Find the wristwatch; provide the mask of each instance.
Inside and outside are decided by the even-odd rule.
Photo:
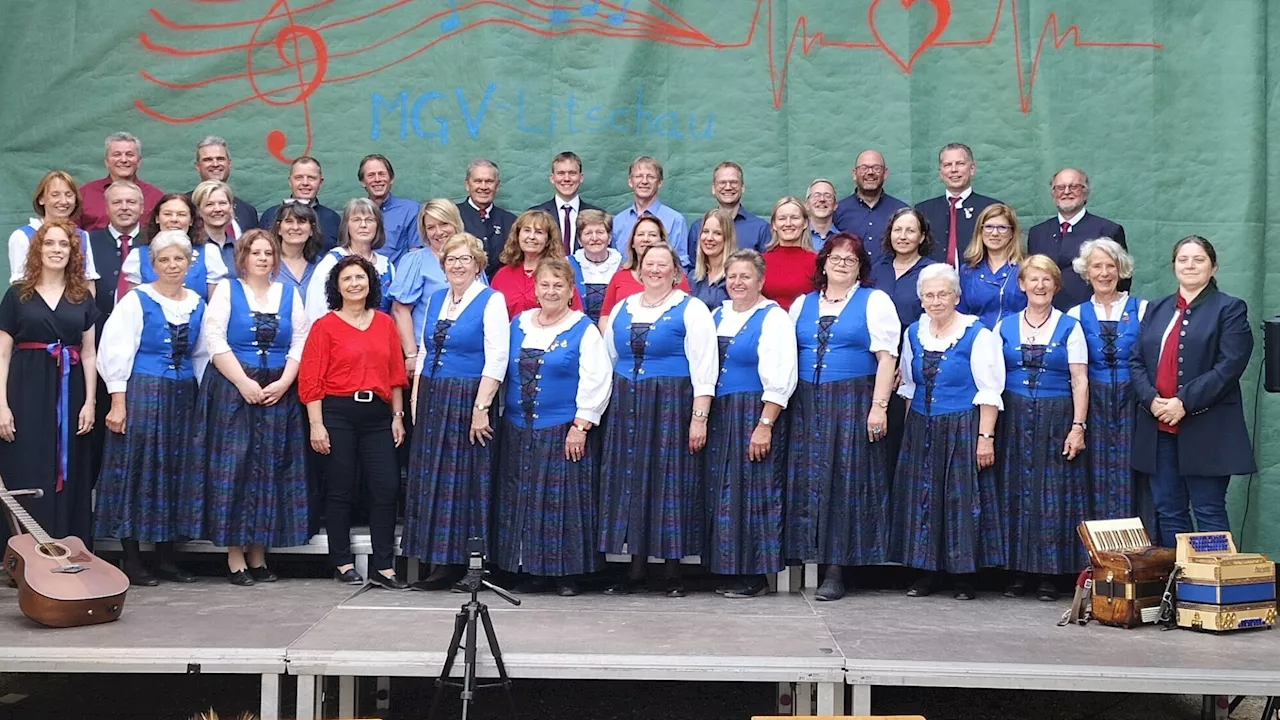
[[[1073,421],[1072,426],[1079,426],[1083,430],[1087,430],[1087,426],[1086,422],[1080,421]]]
[[[474,409],[478,411],[486,411],[492,406],[483,404],[477,401],[474,405]]]
[[[979,438],[986,439],[994,440],[996,436],[992,433],[983,433],[981,432],[977,434]]]
[[[709,417],[709,412],[695,409],[692,412],[692,416],[695,418],[705,418]]]
[[[585,434],[588,432],[588,427],[584,426],[577,423],[573,423],[573,428]]]
[[[883,409],[887,409],[889,405],[889,400],[885,399],[882,400],[874,399],[872,401],[874,405]]]
[[[405,412],[403,411],[397,411],[393,413],[393,417],[401,418],[405,416]]]
[[[771,427],[775,424],[773,420],[765,416],[761,416],[758,423],[767,427]]]

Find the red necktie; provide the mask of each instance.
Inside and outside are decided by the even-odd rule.
[[[961,198],[955,197],[949,197],[949,224],[948,241],[946,262],[950,263],[954,267],[958,267],[957,228],[956,229],[957,218],[956,208]]]
[[[1065,237],[1066,234],[1068,234],[1071,228],[1071,223],[1065,221],[1061,222],[1061,234]]]
[[[1158,362],[1155,386],[1160,397],[1171,398],[1177,394],[1178,359],[1182,322],[1185,310],[1189,307],[1180,292],[1177,295],[1177,310],[1173,322],[1173,326],[1165,340]],[[1159,430],[1173,434],[1177,433],[1177,426],[1171,426],[1159,421],[1158,426]]]
[[[487,222],[490,207],[486,207],[486,208],[478,210],[480,220],[483,222]]]
[[[128,235],[121,235],[119,239],[120,241],[120,256],[121,268],[118,274],[115,295],[115,299],[118,304],[124,296],[129,290],[129,283],[123,270],[124,261],[127,257],[130,251],[130,245],[131,237]]]
[[[570,219],[571,206],[567,204],[562,206],[563,213],[562,238],[566,256],[572,254],[572,245],[571,241],[572,227]]]

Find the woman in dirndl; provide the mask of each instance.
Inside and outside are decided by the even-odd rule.
[[[825,565],[825,576],[814,597],[821,601],[839,600],[845,593],[842,567],[884,563],[888,532],[889,483],[886,433],[889,396],[893,388],[900,324],[895,306],[887,293],[869,287],[870,259],[860,237],[842,232],[831,237],[817,256],[814,283],[818,290],[797,297],[790,309],[798,345],[799,384],[790,404],[787,494],[786,559]]]
[[[1006,565],[1016,576],[1005,592],[1006,597],[1022,597],[1038,575],[1037,595],[1041,601],[1054,601],[1060,596],[1056,576],[1075,576],[1087,563],[1083,546],[1077,536],[1077,526],[1086,518],[1089,492],[1086,461],[1079,457],[1084,450],[1088,408],[1088,346],[1079,322],[1051,306],[1054,294],[1061,288],[1061,273],[1055,261],[1041,254],[1025,258],[1018,271],[1018,286],[1027,297],[1027,308],[996,323],[995,332],[1001,338],[1006,374],[1003,420],[997,430],[997,465],[1003,496],[1006,521]]]
[[[612,217],[602,210],[584,209],[579,212],[576,221],[576,236],[581,246],[571,257],[579,294],[584,306],[584,311],[593,322],[598,322],[601,315],[606,291],[613,276],[619,268],[623,259],[621,253],[610,246],[611,239]]]
[[[976,598],[974,575],[979,569],[1004,565],[1004,536],[995,469],[995,428],[1001,408],[1005,371],[999,338],[976,317],[956,312],[960,296],[960,276],[951,265],[938,263],[921,268],[916,290],[925,314],[906,329],[900,356],[902,384],[898,391],[908,404],[902,445],[893,487],[891,560],[924,572],[907,591],[908,597],[925,597],[941,589],[948,574],[954,575],[954,597],[962,601]]]
[[[684,597],[685,591],[679,570],[680,558],[701,553],[704,546],[704,490],[699,453],[706,444],[708,419],[717,376],[716,329],[707,306],[678,289],[682,279],[678,258],[668,243],[650,245],[641,251],[636,266],[643,289],[620,300],[605,318],[605,342],[614,365],[611,410],[604,424],[604,458],[601,471],[600,550],[607,553],[626,553],[632,557],[626,577],[606,589],[606,594],[630,594],[643,590],[648,556],[665,559],[665,591],[668,597]]]
[[[182,193],[168,193],[161,197],[149,215],[146,233],[140,235],[132,243],[134,247],[123,259],[120,272],[124,274],[131,287],[158,281],[150,241],[162,232],[177,231],[187,237],[192,249],[184,285],[198,294],[204,300],[220,280],[228,276],[228,271],[217,246],[208,244],[208,235],[199,228],[197,208],[192,199]]]
[[[200,478],[190,473],[189,452],[200,377],[208,361],[201,333],[206,304],[198,292],[182,286],[194,255],[190,240],[184,231],[162,231],[150,240],[148,257],[155,279],[126,293],[106,322],[97,356],[98,370],[111,396],[102,470],[96,488],[95,536],[120,539],[124,552],[123,569],[133,585],[157,585],[157,577],[174,582],[195,582],[195,575],[176,564],[172,542],[182,538],[182,519],[197,511],[204,496]],[[138,542],[155,542],[160,557],[154,576],[142,562]]]
[[[765,262],[757,251],[747,248],[730,253],[723,269],[728,299],[711,313],[717,326],[720,370],[709,424],[706,463],[708,546],[703,558],[710,572],[724,577],[719,589],[726,598],[750,598],[768,592],[766,574],[783,570],[783,498],[786,486],[786,432],[782,414],[797,383],[797,353],[792,319],[775,302],[761,297]]]
[[[434,566],[429,576],[413,584],[415,590],[442,590],[462,579],[468,555],[467,540],[474,537],[490,540],[491,490],[495,466],[494,422],[498,419],[494,399],[507,370],[510,326],[504,295],[483,284],[482,275],[488,260],[480,240],[469,233],[459,233],[444,242],[440,251],[448,287],[433,292],[428,302],[413,383],[412,402],[414,432],[409,459],[403,544],[404,552]]]
[[[326,279],[341,258],[354,254],[365,258],[375,269],[381,294],[379,310],[391,314],[393,300],[390,291],[395,275],[395,269],[387,255],[377,251],[386,245],[384,220],[379,206],[365,196],[349,200],[344,209],[338,233],[338,246],[325,254],[319,261],[313,272],[315,278]],[[330,311],[327,300],[327,283],[323,281],[310,283],[303,299],[309,318],[312,323]]]
[[[217,285],[205,315],[204,332],[214,371],[207,373],[201,387],[192,451],[192,468],[204,481],[203,512],[185,519],[193,524],[183,535],[209,539],[216,545],[228,547],[227,565],[231,584],[241,586],[277,580],[266,564],[266,548],[303,546],[308,540],[308,495],[303,407],[292,399],[309,322],[298,291],[288,284],[273,280],[281,265],[278,239],[267,230],[255,229],[246,232],[235,246],[236,279],[224,280]]]
[[[558,595],[573,596],[579,593],[576,577],[599,570],[597,486],[599,475],[599,443],[591,435],[610,399],[612,368],[602,336],[589,317],[569,307],[574,295],[574,273],[569,263],[563,259],[543,258],[534,275],[539,309],[525,310],[512,321],[498,478],[496,485],[496,562],[503,571],[524,573],[512,590],[527,593],[549,590],[553,578]]]

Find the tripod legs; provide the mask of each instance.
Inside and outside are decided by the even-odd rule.
[[[506,669],[505,664],[490,617],[487,606],[480,605],[480,616],[483,623],[489,647],[499,674],[499,683],[503,688],[509,704],[513,720],[518,716],[512,690],[512,683]]]
[[[478,622],[483,624],[487,641],[499,675],[499,681],[478,687],[495,687],[500,685],[504,688],[513,720],[517,715],[512,686],[486,605],[473,600],[465,605],[456,616],[454,630],[440,675],[436,681],[428,720],[436,719],[445,686],[461,686],[462,719],[466,720],[477,686],[475,678],[478,644]],[[450,679],[459,648],[464,648],[463,680],[461,684]],[[466,644],[462,644],[465,632]]]

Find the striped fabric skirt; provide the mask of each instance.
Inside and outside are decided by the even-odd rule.
[[[1132,471],[1131,460],[1132,432],[1135,401],[1127,379],[1111,383],[1091,377],[1089,387],[1088,429],[1086,435],[1089,462],[1088,473],[1090,500],[1088,520],[1126,518],[1152,510],[1148,489],[1136,487],[1139,474]],[[1144,524],[1149,531],[1153,530],[1154,518],[1143,517]]]
[[[596,489],[599,465],[599,441],[589,432],[586,453],[579,462],[565,459],[565,440],[572,422],[541,429],[524,428],[504,420],[495,500],[496,516],[495,562],[504,570],[514,573],[521,568],[530,575],[560,577],[594,572],[601,567],[602,559],[597,549],[598,529]]]
[[[188,459],[198,389],[195,379],[181,380],[134,374],[129,380],[126,396],[126,431],[123,435],[106,430],[102,470],[96,487],[95,536],[151,542],[163,542],[186,539],[181,529],[191,517],[203,511],[203,479],[189,470]]]
[[[197,403],[191,461],[193,475],[204,478],[203,512],[185,517],[184,536],[207,539],[221,546],[264,545],[270,547],[291,547],[305,544],[308,539],[308,480],[306,472],[303,408],[292,399],[293,388],[273,406],[247,404],[236,387],[211,364],[204,378]],[[284,369],[267,370],[241,363],[244,373],[264,387],[280,378]]]
[[[816,385],[800,380],[788,408],[790,428],[786,500],[788,517],[786,523],[785,557],[790,561],[859,566],[883,563],[887,556],[889,492],[887,441],[869,442],[866,419],[872,406],[873,375]]]
[[[491,489],[498,436],[485,446],[471,443],[469,433],[480,378],[431,378],[423,376],[420,381],[408,470],[404,524],[402,543],[404,553],[433,564],[464,564],[467,560],[466,544],[469,537],[482,537],[488,545]],[[490,409],[490,422],[497,429],[496,407]]]
[[[893,487],[891,560],[913,568],[959,574],[972,573],[983,567],[1001,567],[1005,563],[1001,513],[994,466],[979,472],[976,461],[979,410],[971,410],[929,417],[912,410],[908,411]]]
[[[759,392],[743,392],[714,398],[709,424],[704,475],[707,487],[707,548],[702,558],[711,573],[727,575],[762,574],[782,570],[783,500],[786,484],[786,413],[781,414],[772,432],[772,445],[769,455],[761,462],[750,462],[748,455],[751,436],[760,418],[762,405]]]
[[[1005,408],[997,428],[996,463],[1006,518],[1006,562],[1009,569],[1028,573],[1051,574],[1078,573],[1087,563],[1087,557],[1077,533],[1078,524],[1085,519],[1089,500],[1087,451],[1070,462],[1062,453],[1065,438],[1071,428],[1073,408],[1071,397],[1033,399],[1007,392],[1003,395]]]
[[[626,553],[673,559],[702,553],[705,497],[701,475],[702,457],[690,453],[688,448],[693,396],[689,378],[655,378],[635,382],[615,373],[609,410],[602,422],[603,456],[601,471],[600,530],[599,551],[613,553]]]

